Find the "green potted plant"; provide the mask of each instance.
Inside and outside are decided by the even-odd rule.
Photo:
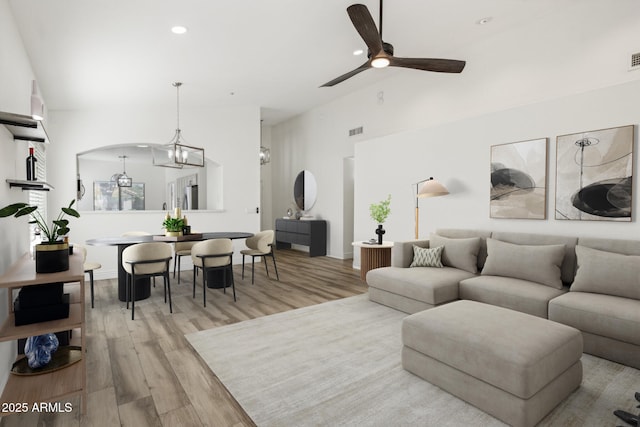
[[[9,216],[20,217],[27,215],[31,216],[32,222],[34,222],[40,230],[43,241],[35,247],[36,269],[36,273],[50,273],[68,270],[69,266],[69,247],[67,242],[63,241],[63,237],[70,233],[69,220],[65,218],[66,215],[79,218],[80,214],[72,207],[75,203],[75,199],[69,203],[68,207],[62,207],[56,219],[49,225],[36,206],[21,202],[12,204],[0,209],[0,218]]]
[[[165,235],[170,236],[178,236],[182,235],[185,223],[183,218],[172,218],[167,214],[162,224],[163,228],[166,230]]]
[[[388,216],[391,212],[390,207],[391,196],[389,193],[387,199],[383,200],[378,203],[374,203],[370,205],[370,215],[373,220],[379,225],[375,232],[378,236],[378,244],[382,244],[383,236],[385,232],[382,225],[386,220]]]

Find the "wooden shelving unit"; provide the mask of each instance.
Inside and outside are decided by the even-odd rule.
[[[7,289],[9,309],[9,314],[0,327],[0,341],[8,341],[47,333],[74,330],[75,340],[79,331],[80,337],[79,344],[86,353],[86,339],[84,293],[84,273],[82,257],[78,254],[70,256],[70,269],[63,272],[47,274],[35,274],[35,262],[26,254],[7,271],[0,279],[0,288]],[[9,378],[0,398],[0,403],[27,403],[30,409],[34,403],[59,401],[77,395],[81,396],[81,413],[85,414],[87,402],[86,371],[86,360],[83,356],[79,362],[53,372],[30,376],[22,376],[10,374]],[[64,282],[65,293],[70,293],[69,318],[19,326],[15,326],[13,306],[14,291],[23,287],[58,282]]]

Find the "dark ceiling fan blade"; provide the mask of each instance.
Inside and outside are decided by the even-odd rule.
[[[321,87],[330,87],[342,82],[355,75],[361,72],[370,68],[369,61],[368,61],[356,69],[355,69],[332,80],[322,85]]]
[[[461,73],[467,62],[459,60],[442,59],[432,58],[411,58],[389,57],[390,62],[390,66],[409,68],[427,71],[449,73]]]
[[[354,26],[364,41],[368,48],[371,56],[375,56],[379,52],[383,50],[382,40],[375,23],[367,7],[361,4],[355,4],[348,7],[347,10],[349,16]]]

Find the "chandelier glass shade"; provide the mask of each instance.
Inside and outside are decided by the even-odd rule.
[[[180,126],[179,119],[180,115],[179,94],[179,89],[182,83],[176,81],[173,85],[177,91],[177,127],[173,138],[168,144],[152,147],[153,159],[153,165],[172,168],[182,168],[186,166],[205,167],[204,149],[199,147],[192,146],[185,143]]]
[[[118,187],[132,187],[132,178],[127,175],[126,173],[125,160],[127,157],[126,155],[123,155],[118,157],[123,159],[123,173],[118,173],[114,174],[111,178],[112,181],[116,182]]]

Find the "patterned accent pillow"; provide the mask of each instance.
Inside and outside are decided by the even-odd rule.
[[[414,251],[413,259],[409,267],[432,267],[443,268],[443,264],[441,262],[441,258],[444,246],[440,246],[433,248],[424,248],[414,245],[413,246],[413,253]]]

